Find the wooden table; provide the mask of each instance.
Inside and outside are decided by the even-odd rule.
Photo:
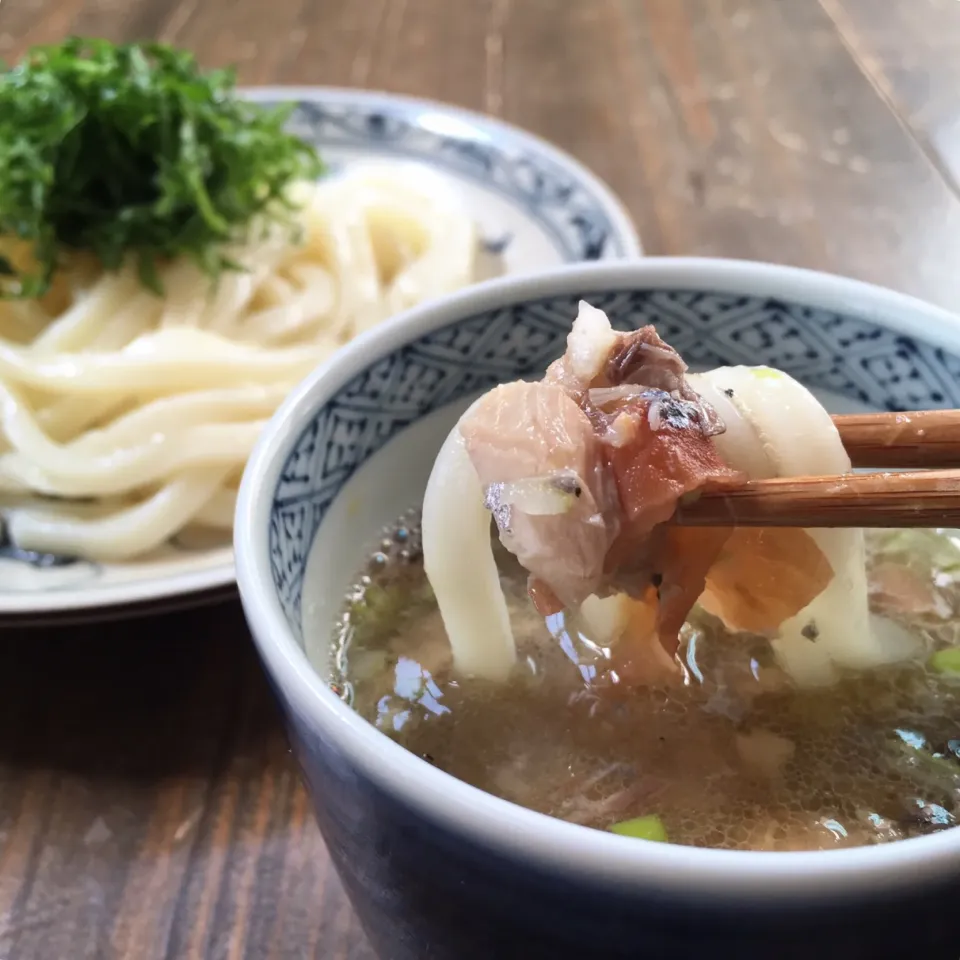
[[[331,0],[0,0],[0,58],[15,59],[26,46],[79,32],[119,39],[158,38],[195,49],[206,65],[236,62],[242,82],[355,85],[439,98],[503,117],[559,143],[611,182],[633,213],[648,253],[739,256],[827,269],[892,286],[960,310],[960,3],[952,0]],[[112,626],[0,633],[0,956],[5,960],[324,957],[333,960],[372,958],[325,853],[236,602],[198,612]]]

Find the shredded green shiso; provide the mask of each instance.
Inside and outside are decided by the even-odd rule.
[[[157,262],[181,256],[189,258],[211,277],[235,266],[223,252],[224,244],[242,239],[261,213],[282,220],[291,210],[284,190],[293,180],[317,178],[323,167],[313,148],[284,130],[290,108],[269,109],[237,97],[232,70],[201,71],[192,55],[160,43],[116,45],[103,40],[72,38],[60,44],[33,48],[18,65],[0,74],[0,242],[18,241],[32,249],[32,263],[19,269],[12,256],[0,256],[0,296],[39,297],[48,290],[63,254],[71,250],[92,252],[106,269],[115,270],[133,256],[143,283],[158,293]]]

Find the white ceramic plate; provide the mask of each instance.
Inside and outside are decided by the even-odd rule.
[[[291,128],[319,148],[332,173],[360,160],[392,158],[450,179],[479,225],[486,247],[499,256],[504,273],[522,274],[567,263],[635,257],[642,251],[629,217],[609,189],[572,158],[538,138],[497,121],[441,104],[378,93],[314,87],[276,87],[245,90],[253,100],[296,103]],[[64,558],[22,555],[5,543],[0,525],[0,622],[6,624],[114,618],[214,601],[234,589],[234,566],[229,540],[198,542],[177,541],[136,563],[96,564]]]

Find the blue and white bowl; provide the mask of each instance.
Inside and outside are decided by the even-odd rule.
[[[960,927],[953,914],[960,889],[960,830],[883,846],[805,853],[730,852],[637,841],[551,819],[485,794],[422,761],[367,724],[327,688],[322,665],[341,598],[383,526],[420,500],[440,442],[473,396],[499,382],[538,375],[561,352],[580,297],[606,310],[617,328],[650,323],[694,365],[770,363],[804,381],[837,410],[960,407],[960,319],[921,302],[861,283],[784,267],[716,260],[654,259],[643,262],[572,267],[535,277],[495,281],[421,309],[354,342],[301,386],[273,419],[248,467],[238,506],[235,543],[241,597],[259,650],[278,693],[329,851],[372,942],[384,960],[487,960],[491,958],[735,958],[741,960],[960,957]]]

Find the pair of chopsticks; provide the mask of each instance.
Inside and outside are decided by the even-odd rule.
[[[671,522],[686,526],[901,527],[960,527],[960,469],[941,469],[960,466],[960,410],[929,411],[836,416],[832,417],[854,467],[927,469],[854,475],[818,476],[751,481],[738,488],[705,492],[696,499],[679,504]]]

